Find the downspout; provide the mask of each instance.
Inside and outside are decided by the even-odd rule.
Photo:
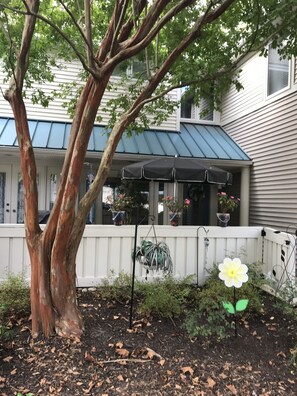
[[[249,224],[249,216],[250,194],[250,167],[243,167],[241,171],[241,175],[240,196],[240,200],[241,198],[240,207],[240,226],[248,226]]]

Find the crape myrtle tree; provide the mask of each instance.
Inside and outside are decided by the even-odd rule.
[[[209,99],[213,106],[219,106],[220,93],[233,83],[238,85],[234,71],[243,56],[260,45],[260,41],[272,34],[273,26],[267,17],[278,1],[268,0],[173,0],[116,0],[102,1],[80,0],[0,0],[0,43],[1,65],[7,76],[5,82],[9,87],[1,92],[11,106],[14,115],[24,187],[26,241],[31,261],[31,288],[32,334],[36,337],[41,330],[47,337],[55,332],[66,337],[80,337],[83,330],[83,321],[76,303],[76,255],[84,230],[87,216],[108,175],[116,148],[124,131],[132,132],[148,126],[149,121],[160,124],[173,108],[173,104],[166,99],[166,94],[176,87],[186,87],[195,97],[198,104],[200,97]],[[82,69],[79,84],[75,80],[66,95],[75,92],[68,101],[72,117],[72,126],[65,156],[56,200],[45,228],[41,230],[38,221],[38,198],[35,157],[30,136],[25,102],[25,98],[47,105],[51,98],[42,91],[42,83],[54,81],[53,68],[64,68],[74,60],[79,61]],[[127,93],[118,96],[108,107],[110,118],[107,143],[92,185],[76,206],[81,175],[90,136],[104,92],[112,86],[111,77],[116,67],[124,69],[136,58],[145,65],[145,72],[130,81],[126,81]],[[63,86],[57,95],[62,95],[67,87]]]

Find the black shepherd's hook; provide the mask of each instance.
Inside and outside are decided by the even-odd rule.
[[[137,237],[138,226],[142,224],[143,222],[147,217],[147,216],[146,216],[142,218],[142,219],[139,223],[135,224],[134,244],[133,259],[132,278],[131,296],[130,311],[130,315],[129,328],[132,329],[133,315],[134,294],[135,278],[136,257],[136,253]],[[148,218],[151,219],[151,220],[153,224],[155,220],[155,216],[150,214],[149,213]]]

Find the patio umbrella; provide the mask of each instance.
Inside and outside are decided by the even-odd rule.
[[[215,184],[232,184],[232,174],[229,172],[214,166],[205,164],[201,160],[192,158],[172,157],[168,158],[165,157],[161,158],[144,161],[125,166],[122,170],[122,179],[135,180],[151,180],[173,182],[203,183],[205,182]]]

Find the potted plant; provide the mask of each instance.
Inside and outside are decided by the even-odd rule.
[[[225,192],[222,191],[217,194],[218,196],[218,202],[220,210],[220,211],[217,215],[219,221],[219,225],[223,227],[227,225],[230,219],[230,212],[232,212],[239,206],[240,202],[240,198],[236,197],[232,195],[229,195]]]
[[[191,202],[188,198],[185,198],[182,202],[177,200],[173,196],[169,195],[169,196],[163,198],[162,201],[163,205],[164,205],[168,208],[169,212],[169,218],[171,225],[176,226],[178,226],[180,216],[183,210],[188,208],[190,206]]]
[[[121,193],[119,194],[118,194],[114,200],[110,202],[111,207],[110,208],[110,209],[112,213],[112,219],[114,223],[114,225],[124,225],[125,213],[128,208],[132,206],[133,202],[133,198],[125,194]]]

